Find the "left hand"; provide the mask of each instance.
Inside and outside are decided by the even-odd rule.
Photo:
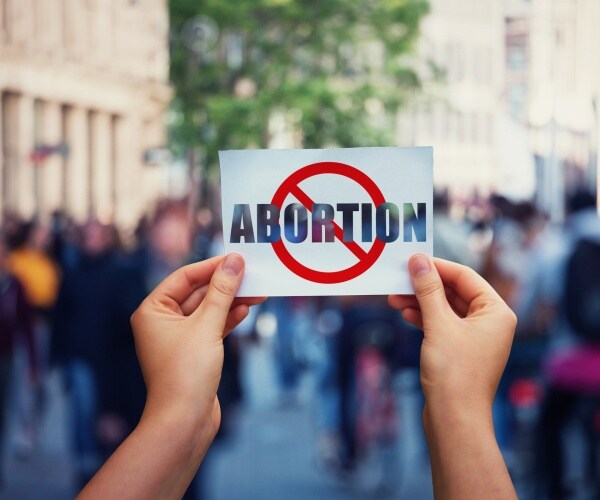
[[[245,318],[251,305],[261,303],[265,298],[235,298],[243,276],[244,264],[241,255],[231,254],[225,257],[217,257],[181,268],[165,279],[142,303],[131,317],[137,352],[148,392],[144,417],[160,415],[167,419],[175,416],[192,424],[203,437],[202,442],[210,444],[220,425],[220,409],[217,396],[224,356],[223,338]]]

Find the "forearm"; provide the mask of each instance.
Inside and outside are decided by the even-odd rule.
[[[424,412],[424,425],[431,456],[434,496],[439,499],[474,499],[478,498],[501,499],[517,499],[516,494],[495,438],[491,415],[491,411],[466,412],[454,411],[430,411],[427,406]]]
[[[184,415],[176,411],[153,413],[146,411],[136,428],[114,453],[79,495],[78,499],[113,498],[127,499],[148,498],[181,498],[197,470],[214,436],[211,422],[199,423],[197,417]]]

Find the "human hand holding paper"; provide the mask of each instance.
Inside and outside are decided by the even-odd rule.
[[[182,496],[218,430],[220,419],[220,411],[217,393],[223,362],[223,338],[247,315],[249,306],[261,302],[262,298],[234,299],[244,272],[244,260],[238,255],[233,254],[225,257],[218,257],[183,267],[164,280],[143,302],[132,317],[136,348],[148,392],[144,413],[138,426],[81,493],[82,498],[173,498]]]
[[[516,316],[486,281],[470,268],[439,259],[432,260],[425,255],[414,255],[408,263],[415,295],[393,295],[389,297],[390,306],[401,310],[405,320],[422,329],[425,333],[421,351],[421,382],[426,401],[423,418],[431,453],[435,494],[445,498],[516,498],[514,490],[495,439],[492,421],[492,403],[509,354],[516,325]]]
[[[242,278],[244,264],[240,255],[227,255],[182,268],[159,285],[142,304],[132,318],[138,354],[148,389],[147,404],[140,423],[81,493],[80,498],[161,498],[182,497],[218,429],[220,414],[216,393],[223,363],[223,337],[248,314],[248,306],[264,299],[234,299]],[[411,258],[409,268],[416,296],[390,296],[390,304],[402,310],[406,320],[424,329],[425,337],[422,350],[421,375],[426,401],[424,424],[430,447],[435,494],[441,498],[517,498],[494,436],[491,420],[491,403],[509,352],[515,325],[514,315],[486,282],[470,269],[448,262],[419,255]]]

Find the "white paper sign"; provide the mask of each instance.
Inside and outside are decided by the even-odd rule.
[[[419,148],[368,148],[305,150],[252,150],[220,152],[224,249],[226,253],[237,252],[245,258],[246,268],[239,296],[374,295],[396,293],[413,293],[407,270],[408,257],[416,252],[432,256],[433,190],[433,148]]]

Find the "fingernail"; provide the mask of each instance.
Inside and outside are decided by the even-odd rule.
[[[416,254],[411,257],[408,264],[410,274],[414,277],[418,277],[430,272],[431,268],[430,261],[428,257],[424,255],[420,254]]]
[[[238,275],[242,271],[244,264],[243,258],[238,254],[228,254],[225,259],[222,266],[222,270],[226,273],[234,276]]]

